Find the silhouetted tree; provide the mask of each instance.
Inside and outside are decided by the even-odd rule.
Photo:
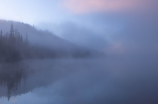
[[[11,24],[10,32],[9,39],[10,44],[13,44],[14,40],[14,31],[13,24]]]
[[[28,45],[29,41],[28,43],[28,34],[26,33],[25,41],[25,45]]]
[[[2,38],[3,34],[1,29],[0,36],[0,41],[2,41]]]

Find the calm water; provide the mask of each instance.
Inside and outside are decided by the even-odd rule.
[[[22,62],[16,63],[4,63],[0,65],[0,104],[158,104],[158,70],[157,60],[152,60],[152,58],[147,60],[143,59],[127,58],[107,58],[105,59],[73,59],[51,60],[30,60]]]

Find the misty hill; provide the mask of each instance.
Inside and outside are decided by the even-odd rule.
[[[39,59],[48,58],[66,58],[70,57],[75,58],[84,58],[88,57],[97,56],[101,53],[94,51],[81,47],[80,47],[69,42],[56,36],[50,32],[46,31],[38,30],[33,26],[31,26],[31,25],[13,21],[10,21],[0,20],[0,31],[1,29],[0,36],[0,57],[1,57],[0,61],[3,62],[3,61],[7,62],[11,62],[18,61],[24,59],[30,59],[41,58]]]
[[[68,50],[71,48],[74,48],[74,45],[70,43],[65,40],[62,39],[58,37],[52,33],[48,31],[37,30],[35,27],[28,24],[24,24],[26,23],[12,21],[0,20],[0,29],[3,30],[3,33],[9,32],[10,28],[10,26],[12,23],[15,29],[17,29],[25,38],[26,33],[28,33],[28,37],[29,41],[30,42],[34,44],[47,47],[52,48],[52,47],[56,49],[64,49],[64,48]]]

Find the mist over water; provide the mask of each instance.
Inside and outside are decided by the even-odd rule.
[[[54,103],[63,104],[81,104],[79,103],[88,104],[117,104],[146,104],[150,103],[155,104],[158,102],[157,98],[158,94],[158,83],[157,73],[158,73],[157,69],[158,67],[157,62],[157,58],[141,57],[142,58],[136,57],[123,57],[121,56],[113,57],[109,57],[100,59],[101,58],[95,59],[65,59],[59,60],[55,59],[51,60],[52,59],[46,60],[32,60],[21,62],[24,64],[15,64],[17,71],[14,72],[20,77],[12,77],[13,73],[12,73],[11,69],[15,69],[14,65],[9,65],[13,67],[6,69],[8,70],[7,75],[4,71],[0,71],[2,75],[7,76],[8,79],[2,76],[1,81],[0,95],[1,97],[0,103],[7,104],[14,103],[19,104],[23,102],[25,104],[29,103],[32,104],[37,103],[41,104],[45,103],[50,104]],[[8,96],[12,96],[8,102],[7,99]],[[7,94],[10,92],[10,95]]]

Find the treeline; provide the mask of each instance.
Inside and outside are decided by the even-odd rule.
[[[87,50],[83,50],[79,48],[72,50],[72,52],[68,52],[65,50],[66,51],[57,50],[53,49],[53,46],[50,50],[50,48],[42,47],[35,45],[31,45],[28,40],[28,36],[27,33],[24,35],[21,34],[18,30],[19,29],[14,29],[13,25],[11,23],[11,26],[10,31],[4,34],[2,30],[0,32],[0,62],[16,62],[25,59],[30,59],[41,58],[39,59],[48,58],[61,58],[66,57],[83,58],[88,57],[90,56],[90,52]]]
[[[13,25],[11,25],[11,28],[9,33],[5,33],[4,35],[2,29],[0,32],[0,62],[12,62],[16,61],[14,62],[21,60],[22,58],[20,53],[25,46],[28,45],[28,41],[26,36],[25,41],[24,39],[22,35],[23,34],[19,34],[21,33],[17,31],[19,30],[13,28]]]

